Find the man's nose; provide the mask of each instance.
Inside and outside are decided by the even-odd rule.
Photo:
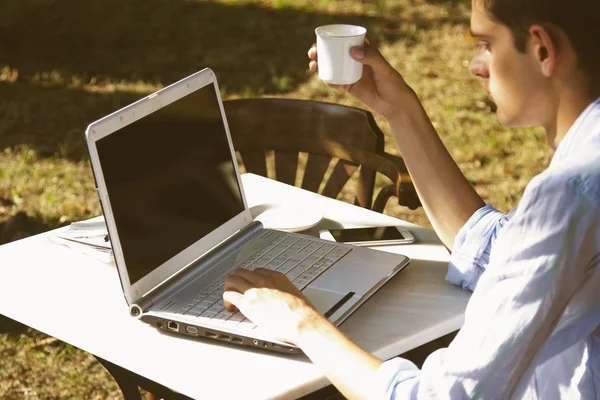
[[[489,68],[484,56],[481,52],[477,52],[473,58],[469,66],[469,69],[472,75],[482,78],[489,78]]]

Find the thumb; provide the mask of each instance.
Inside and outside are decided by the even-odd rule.
[[[241,293],[232,291],[225,291],[223,294],[223,299],[225,303],[229,303],[240,309],[240,305],[242,304],[243,300],[243,296]]]
[[[353,59],[362,63],[376,68],[379,66],[387,64],[387,63],[381,54],[376,48],[372,47],[365,43],[365,47],[353,47],[351,50],[351,55]]]

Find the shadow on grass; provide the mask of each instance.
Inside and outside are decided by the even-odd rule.
[[[340,22],[363,24],[376,35],[384,20],[378,17],[354,15],[333,15],[289,8],[275,10],[252,4],[226,4],[208,1],[163,0],[114,0],[92,1],[66,0],[5,0],[0,13],[0,61],[19,71],[19,76],[31,80],[37,73],[56,71],[65,79],[77,78],[87,83],[92,78],[134,82],[139,81],[168,84],[205,67],[212,67],[228,92],[250,91],[254,92],[275,93],[288,91],[308,78],[306,51],[314,41],[314,28],[319,25]]]
[[[83,90],[60,87],[49,88],[25,83],[0,83],[0,148],[12,148],[23,145],[33,149],[39,157],[62,157],[79,161],[87,158],[87,150],[84,133],[86,125],[142,97],[142,94],[126,92],[114,92],[109,95],[88,92]]]
[[[114,0],[92,1],[68,0],[4,0],[0,12],[0,70],[4,65],[14,69],[13,78],[3,83],[0,75],[0,148],[24,145],[33,148],[40,157],[56,156],[77,160],[88,158],[83,133],[89,123],[138,99],[150,91],[149,85],[167,85],[205,67],[211,67],[216,73],[225,96],[234,95],[245,97],[289,93],[309,79],[306,51],[314,41],[314,27],[331,23],[352,23],[366,26],[372,41],[418,40],[418,36],[405,30],[408,23],[425,30],[442,23],[463,24],[464,19],[449,17],[439,20],[415,18],[407,21],[392,17],[335,14],[289,8],[275,10],[254,4],[232,2],[228,4],[196,0]],[[99,86],[123,82],[137,92],[113,91],[107,94],[95,94],[81,88]]]
[[[213,68],[227,93],[248,92],[262,94],[271,94],[291,91],[308,78],[306,51],[315,40],[314,27],[332,23],[352,23],[366,26],[373,41],[399,40],[398,28],[407,22],[416,23],[421,29],[443,21],[399,21],[391,17],[334,14],[288,8],[274,10],[254,4],[226,4],[209,1],[189,0],[114,0],[92,1],[68,0],[4,0],[0,15],[0,62],[19,70],[19,77],[27,80],[36,78],[36,74],[55,71],[65,80],[78,79],[86,83],[92,79],[135,82],[139,81],[168,84],[205,67]]]

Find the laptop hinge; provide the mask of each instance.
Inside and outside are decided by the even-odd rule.
[[[135,303],[130,306],[130,314],[135,317],[141,317],[153,304],[157,304],[177,292],[186,285],[194,281],[196,277],[205,272],[202,266],[215,263],[220,259],[228,255],[237,247],[239,243],[247,240],[264,227],[260,221],[254,221],[233,235],[170,278],[143,296]]]

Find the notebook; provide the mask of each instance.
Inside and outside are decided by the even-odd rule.
[[[241,314],[222,310],[223,279],[237,268],[269,268],[286,274],[321,313],[338,326],[388,280],[408,264],[410,259],[401,255],[331,242],[300,234],[265,229],[261,223],[253,220],[245,196],[215,74],[211,69],[204,69],[89,125],[86,134],[91,163],[124,295],[132,316],[166,332],[291,353],[300,351],[296,346],[280,341],[258,328]]]

